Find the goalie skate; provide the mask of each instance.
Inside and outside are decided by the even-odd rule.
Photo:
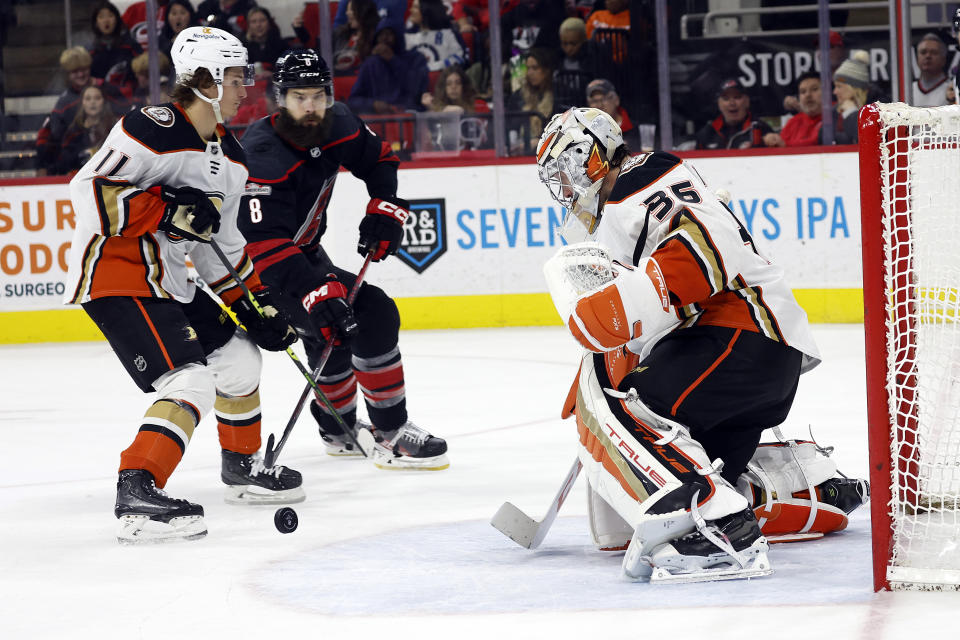
[[[259,453],[251,455],[222,450],[222,462],[221,479],[227,486],[225,492],[225,501],[230,504],[291,504],[305,501],[305,495],[301,486],[302,480],[300,473],[281,465],[275,465],[269,468],[265,467],[262,458]]]
[[[374,444],[371,457],[378,468],[390,470],[415,470],[434,471],[449,468],[449,462],[446,456],[447,446],[445,440],[436,437],[408,421],[395,431],[386,431],[377,429],[373,430]]]
[[[172,498],[156,487],[153,475],[144,469],[121,470],[118,481],[115,514],[119,521],[117,540],[122,544],[160,543],[201,538],[207,534],[202,506],[184,500]]]
[[[750,509],[706,523],[696,516],[697,530],[658,546],[649,554],[628,561],[628,556],[624,560],[624,569],[628,576],[635,579],[647,577],[651,583],[688,583],[750,578],[768,575],[774,572],[767,556],[769,545],[761,533],[755,517]],[[631,548],[641,549],[642,544],[632,545]],[[632,554],[628,549],[627,556]]]

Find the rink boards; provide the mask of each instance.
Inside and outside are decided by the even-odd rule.
[[[398,193],[412,202],[413,215],[408,221],[400,255],[371,267],[366,278],[398,299],[405,329],[427,328],[542,325],[559,323],[546,291],[540,267],[562,243],[556,232],[564,212],[539,183],[533,162],[470,166],[401,168]],[[858,160],[855,152],[773,155],[759,151],[752,155],[733,157],[698,157],[692,160],[711,189],[725,188],[733,195],[732,206],[765,254],[783,267],[797,297],[814,322],[861,322],[862,318]],[[67,182],[49,179],[0,184],[0,342],[21,342],[98,339],[100,335],[80,310],[62,307],[66,260],[73,229],[73,213]],[[329,210],[329,227],[323,243],[336,263],[348,269],[358,269],[361,259],[356,253],[357,227],[368,198],[365,185],[347,172],[340,173]]]

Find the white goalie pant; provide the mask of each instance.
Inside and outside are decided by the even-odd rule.
[[[656,415],[638,400],[616,392],[608,393],[603,389],[613,389],[601,354],[587,354],[582,362],[577,391],[576,414],[581,446],[578,453],[591,489],[591,525],[595,541],[603,548],[614,548],[625,543],[627,529],[642,530],[642,549],[632,549],[625,559],[638,554],[644,555],[664,543],[696,530],[690,503],[695,502],[700,515],[708,521],[745,510],[748,506],[746,498],[720,476],[701,445],[691,438],[683,426]],[[607,505],[619,518],[615,518],[603,508]]]

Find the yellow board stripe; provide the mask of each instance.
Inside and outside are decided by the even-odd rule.
[[[537,294],[516,294],[401,298],[396,300],[400,311],[403,329],[441,329],[520,326],[552,326],[562,324],[547,293]],[[103,340],[102,335],[85,313],[79,307],[46,311],[28,311],[0,313],[0,344],[12,344]],[[863,323],[862,289],[794,289],[795,297],[813,323]]]

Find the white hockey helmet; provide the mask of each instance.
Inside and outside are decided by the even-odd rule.
[[[599,221],[598,192],[618,148],[624,145],[620,126],[604,111],[594,108],[571,108],[565,112],[554,116],[546,126],[538,144],[537,157],[540,179],[548,188],[553,198],[567,209],[560,234],[570,242],[583,240],[581,225],[591,237]]]
[[[222,85],[226,70],[236,66],[243,70],[243,86],[250,86],[254,85],[254,68],[248,62],[247,49],[238,38],[227,32],[216,28],[196,26],[184,29],[177,36],[171,48],[171,55],[178,84],[186,84],[201,67],[209,71],[217,88],[217,97],[213,99],[206,97],[197,89],[193,87],[193,94],[212,105],[218,122],[223,123],[220,111],[220,103],[223,93]]]

